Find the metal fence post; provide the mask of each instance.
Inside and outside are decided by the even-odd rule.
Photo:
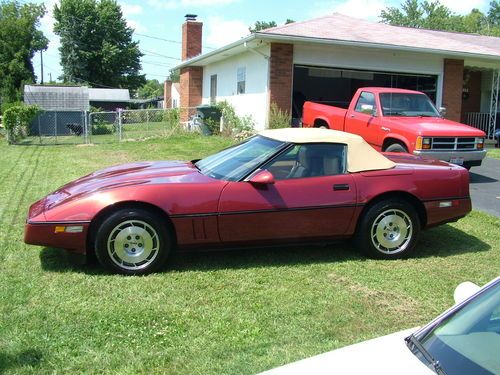
[[[54,111],[54,126],[55,142],[57,145],[57,111]]]
[[[122,110],[120,109],[118,109],[118,122],[119,138],[120,142],[122,139]]]

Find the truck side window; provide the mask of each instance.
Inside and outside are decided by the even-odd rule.
[[[365,105],[371,105],[374,110],[376,107],[375,100],[375,96],[373,93],[369,92],[361,92],[361,93],[356,104],[355,109],[356,112],[362,112],[362,106]]]

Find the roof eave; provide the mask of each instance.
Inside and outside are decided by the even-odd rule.
[[[238,40],[222,47],[212,51],[205,54],[201,54],[188,60],[184,61],[180,64],[172,68],[172,70],[177,70],[189,66],[195,65],[199,62],[203,60],[224,52],[245,43],[250,41],[256,38],[256,34],[252,34],[244,38]]]
[[[267,33],[256,33],[260,39],[266,39],[270,41],[287,41],[302,42],[332,45],[341,45],[358,47],[362,47],[382,49],[424,53],[436,54],[443,55],[466,58],[477,58],[500,61],[500,56],[474,53],[463,52],[429,48],[425,48],[377,43],[369,42],[349,41],[334,39],[287,35]]]
[[[194,65],[206,59],[236,47],[240,45],[255,39],[259,39],[268,41],[287,42],[293,42],[312,43],[326,45],[339,45],[357,47],[371,48],[421,53],[435,54],[444,55],[452,57],[469,58],[478,58],[488,60],[496,61],[500,62],[500,56],[474,53],[463,52],[429,48],[425,48],[378,43],[340,40],[301,36],[275,34],[263,32],[256,32],[246,37],[220,48],[205,54],[199,55],[191,59],[185,61],[179,65],[175,66],[172,70],[175,70]]]

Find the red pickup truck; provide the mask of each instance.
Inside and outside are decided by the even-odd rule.
[[[486,155],[484,148],[485,133],[478,129],[459,123],[444,119],[428,97],[421,92],[401,89],[373,87],[366,87],[357,90],[347,110],[327,105],[310,102],[305,102],[303,110],[303,127],[321,127],[344,131],[360,135],[378,151],[393,152],[408,152],[426,158],[439,159],[463,166],[469,169],[473,166],[479,166]]]

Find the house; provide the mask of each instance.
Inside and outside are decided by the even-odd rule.
[[[176,82],[172,82],[171,80],[166,80],[164,83],[164,97],[165,99],[163,103],[163,109],[176,108],[180,108],[180,83]]]
[[[114,89],[90,88],[83,86],[34,85],[25,85],[24,90],[24,102],[27,104],[35,104],[47,111],[89,111],[91,106],[107,111],[114,111],[118,108],[126,108],[131,102],[128,89]]]
[[[492,134],[497,117],[500,63],[500,38],[459,33],[445,32],[394,26],[361,20],[336,13],[319,18],[288,24],[257,32],[216,50],[202,55],[202,23],[190,16],[182,26],[182,63],[173,69],[180,69],[180,106],[185,108],[226,100],[232,104],[239,115],[252,115],[258,130],[267,127],[270,104],[275,103],[280,109],[289,113],[295,118],[301,118],[303,101],[310,100],[345,107],[358,87],[379,86],[413,89],[425,92],[436,104],[447,108],[447,118],[458,121],[476,121],[475,125]]]

